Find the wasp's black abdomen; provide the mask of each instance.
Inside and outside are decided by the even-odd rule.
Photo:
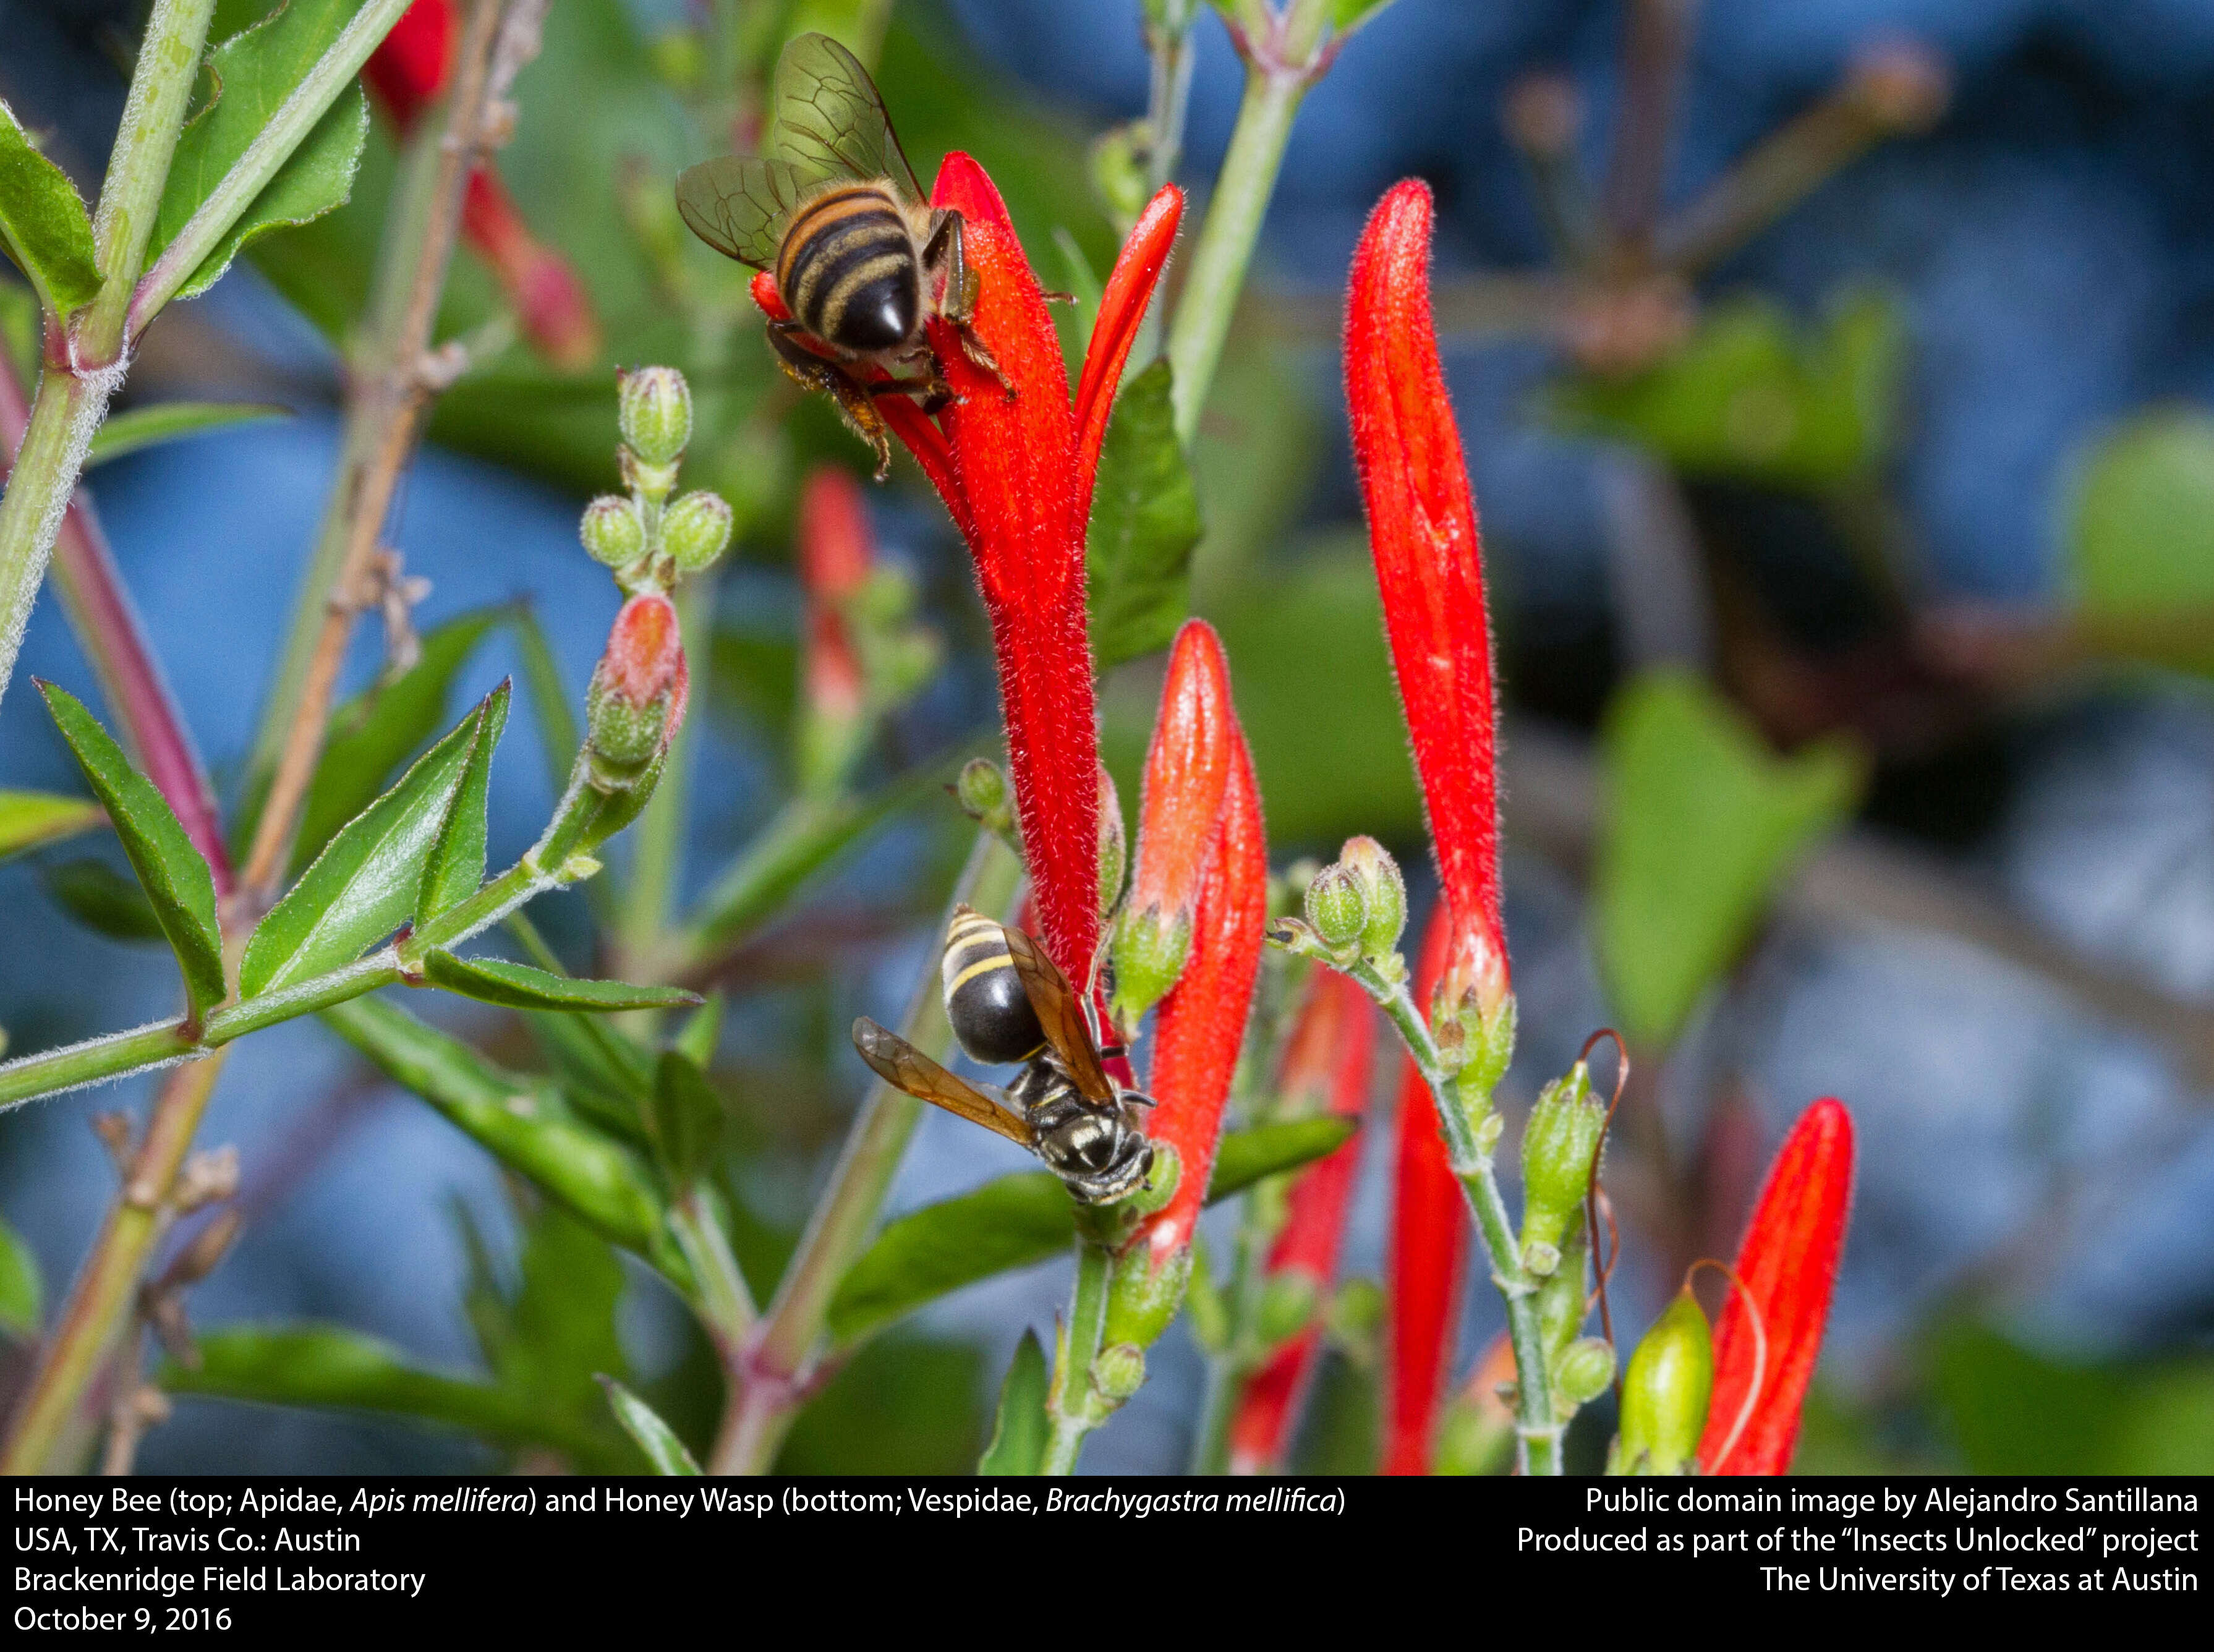
[[[1045,1045],[1044,1033],[998,924],[965,909],[957,914],[950,929],[941,971],[949,1022],[964,1050],[977,1062],[993,1066],[1028,1061]]]
[[[804,329],[845,349],[863,352],[894,350],[912,340],[920,324],[922,300],[920,265],[908,222],[887,186],[858,182],[828,191],[800,209],[786,229],[776,272],[779,291]]]

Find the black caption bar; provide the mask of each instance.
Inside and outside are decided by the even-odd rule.
[[[574,1631],[590,1616],[651,1625],[711,1580],[744,1576],[749,1594],[790,1589],[795,1609],[835,1575],[841,1623],[859,1609],[896,1616],[916,1604],[890,1581],[920,1572],[951,1588],[1002,1588],[1011,1578],[1047,1589],[1073,1566],[1099,1581],[1140,1555],[1214,1557],[1183,1574],[1202,1590],[1211,1575],[1248,1599],[1259,1581],[1214,1542],[1233,1533],[1303,1566],[1388,1551],[1400,1563],[1404,1605],[1445,1588],[1591,1588],[1626,1602],[1673,1587],[1702,1606],[1758,1604],[1782,1618],[1846,1603],[1932,1606],[2095,1595],[2113,1614],[2203,1592],[2208,1479],[1192,1481],[1165,1479],[737,1481],[541,1478],[473,1480],[21,1479],[6,1483],[13,1529],[9,1626],[30,1636],[184,1633],[254,1639],[278,1631],[470,1627]],[[1059,1570],[1016,1560],[1055,1554]]]

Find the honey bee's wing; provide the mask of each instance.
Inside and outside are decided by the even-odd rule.
[[[786,153],[803,168],[863,179],[887,177],[917,202],[926,198],[902,149],[882,99],[865,69],[842,46],[823,34],[809,33],[795,39],[784,51],[775,71],[773,105],[778,137]]]
[[[1037,1135],[1025,1119],[944,1068],[903,1038],[865,1017],[856,1019],[853,1030],[853,1044],[865,1061],[885,1082],[908,1094],[933,1104],[1000,1134],[1026,1148],[1036,1149]]]
[[[1096,1103],[1113,1104],[1120,1092],[1105,1073],[1079,999],[1057,966],[1031,936],[1018,928],[1008,927],[1004,930],[1012,962],[1048,1041],[1083,1098]]]
[[[686,224],[703,241],[727,256],[764,270],[774,266],[785,223],[804,193],[816,180],[803,168],[782,160],[755,156],[723,156],[690,167],[679,174],[676,187],[676,205]]]

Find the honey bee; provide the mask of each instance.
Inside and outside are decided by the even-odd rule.
[[[1006,1092],[970,1084],[945,1069],[908,1042],[865,1017],[854,1022],[853,1041],[862,1057],[885,1083],[994,1130],[1037,1153],[1082,1203],[1100,1204],[1123,1197],[1146,1181],[1155,1152],[1144,1135],[1139,1109],[1153,1105],[1151,1098],[1117,1085],[1104,1070],[1101,1045],[1081,997],[1030,935],[985,918],[964,905],[956,909],[941,968],[947,1019],[964,1050],[988,1066],[1023,1063],[1023,1072]]]
[[[725,255],[771,272],[792,320],[770,323],[770,340],[785,370],[804,386],[830,394],[850,425],[877,450],[879,480],[890,471],[890,450],[884,421],[873,403],[880,394],[919,395],[931,411],[951,396],[924,329],[933,318],[951,322],[969,359],[1006,384],[990,353],[969,329],[979,280],[963,257],[962,215],[928,205],[871,76],[847,49],[819,33],[795,37],[781,55],[773,81],[774,131],[784,156],[725,156],[688,168],[676,180],[676,206],[693,233]]]

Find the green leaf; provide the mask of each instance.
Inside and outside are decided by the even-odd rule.
[[[490,1063],[468,1045],[379,999],[366,996],[325,1010],[323,1020],[382,1073],[421,1098],[511,1169],[568,1208],[604,1238],[687,1281],[689,1276],[666,1229],[663,1203],[646,1167],[634,1153],[571,1116],[558,1089],[544,1080],[512,1074]]]
[[[179,137],[147,254],[150,265],[180,233],[362,7],[363,0],[290,0],[263,20],[211,49],[208,56],[208,92]],[[275,230],[309,223],[346,202],[368,133],[367,101],[358,84],[339,98],[177,291],[178,299],[193,298],[217,281],[242,247]]]
[[[0,243],[30,281],[43,307],[63,318],[93,299],[102,285],[92,229],[84,203],[62,169],[35,149],[4,101],[0,101]]]
[[[1357,1118],[1335,1115],[1271,1123],[1225,1134],[1220,1144],[1208,1194],[1209,1204],[1225,1199],[1270,1176],[1285,1172],[1329,1155],[1353,1137],[1361,1124]]]
[[[106,822],[99,806],[82,798],[41,792],[0,790],[0,860],[97,829]]]
[[[41,371],[43,321],[39,297],[26,285],[0,279],[0,358],[12,367],[20,385],[34,385]]]
[[[43,1276],[35,1256],[11,1226],[0,1221],[0,1329],[19,1338],[36,1336],[41,1323],[43,1302]]]
[[[84,464],[89,468],[146,448],[242,424],[290,419],[291,409],[273,404],[188,401],[180,401],[134,408],[110,416],[94,435]]]
[[[354,818],[379,795],[397,768],[445,725],[451,686],[480,641],[504,618],[503,610],[487,608],[455,617],[424,635],[420,658],[409,670],[350,700],[333,712],[324,750],[304,810],[292,868],[296,874],[310,863],[346,823]]]
[[[50,897],[82,926],[113,939],[132,943],[161,943],[167,936],[152,904],[138,884],[103,860],[83,857],[40,867],[40,878]]]
[[[2151,656],[2199,672],[2214,672],[2214,633],[2205,621],[2214,605],[2214,416],[2180,407],[2144,413],[2103,438],[2083,462],[2072,499],[2067,541],[2082,609],[2095,619],[2112,621],[2179,619],[2173,646]]]
[[[966,1194],[914,1211],[889,1222],[841,1281],[826,1318],[834,1341],[850,1344],[942,1295],[1001,1272],[1033,1264],[1067,1251],[1074,1236],[1074,1206],[1057,1177],[1043,1171],[1004,1175]],[[1218,1151],[1216,1172],[1209,1185],[1209,1203],[1231,1196],[1263,1177],[1289,1170],[1332,1152],[1353,1134],[1356,1121],[1336,1116],[1274,1124],[1226,1135]]]
[[[1194,481],[1174,431],[1170,364],[1163,358],[1124,385],[1115,405],[1099,461],[1086,552],[1091,638],[1100,670],[1168,646],[1188,612],[1190,560],[1202,531]]]
[[[514,1008],[598,1013],[696,1006],[702,1001],[698,994],[678,988],[634,985],[616,981],[579,979],[554,974],[527,965],[492,958],[463,959],[440,949],[432,949],[423,957],[423,971],[431,984],[474,1000]]]
[[[483,881],[486,860],[488,784],[492,757],[505,729],[511,697],[511,685],[504,680],[488,698],[476,726],[458,787],[425,864],[416,906],[419,923],[443,913],[475,893]]]
[[[602,1374],[599,1380],[606,1392],[609,1407],[617,1421],[651,1463],[657,1473],[665,1476],[700,1476],[703,1471],[681,1440],[657,1413],[617,1380]]]
[[[1349,34],[1368,21],[1391,3],[1391,0],[1332,0],[1330,20],[1332,28],[1340,36]]]
[[[720,1146],[726,1122],[724,1101],[700,1067],[685,1055],[673,1049],[663,1052],[657,1065],[651,1121],[655,1141],[665,1174],[673,1188],[688,1189],[710,1164]]]
[[[1049,1426],[1046,1408],[1048,1378],[1046,1358],[1035,1331],[1025,1330],[1001,1388],[992,1438],[976,1468],[979,1475],[1028,1476],[1039,1473],[1048,1441]]]
[[[1972,1472],[1986,1474],[2101,1474],[2136,1477],[2214,1472],[2214,1361],[2204,1356],[2108,1363],[2070,1361],[2034,1352],[1981,1325],[1963,1322],[1942,1328],[1930,1346],[1931,1394],[1947,1433]]]
[[[226,991],[212,873],[155,786],[130,766],[120,748],[77,700],[52,684],[39,682],[48,708],[110,819],[178,960],[193,1014],[196,1018],[223,1000]]]
[[[240,971],[240,996],[248,999],[352,962],[413,916],[427,862],[453,805],[490,707],[489,698],[413,765],[395,786],[342,829],[258,927],[248,944]]]
[[[1766,297],[1746,297],[1715,305],[1680,348],[1647,370],[1625,377],[1582,376],[1554,387],[1551,408],[1567,427],[1627,438],[1648,448],[1672,467],[1692,475],[1734,477],[1795,491],[1826,491],[1865,474],[1891,450],[1905,362],[1905,324],[1897,302],[1881,291],[1862,288],[1842,294],[1820,327],[1801,332],[1782,307]]]
[[[551,1446],[570,1455],[579,1466],[605,1472],[632,1467],[627,1451],[612,1451],[609,1441],[535,1404],[531,1395],[502,1385],[423,1369],[385,1342],[343,1327],[312,1325],[279,1327],[235,1327],[205,1333],[197,1341],[197,1365],[166,1361],[157,1380],[167,1392],[276,1405],[400,1416],[451,1426],[510,1447]]]
[[[1812,841],[1846,817],[1859,794],[1866,766],[1854,748],[1839,741],[1813,744],[1791,758],[1776,758],[1736,712],[1699,679],[1673,671],[1652,674],[1626,686],[1610,709],[1601,740],[1607,800],[1595,875],[1594,909],[1599,961],[1613,1002],[1634,1044],[1664,1045],[1679,1035],[1706,987],[1728,969],[1752,932],[1777,886]]]

